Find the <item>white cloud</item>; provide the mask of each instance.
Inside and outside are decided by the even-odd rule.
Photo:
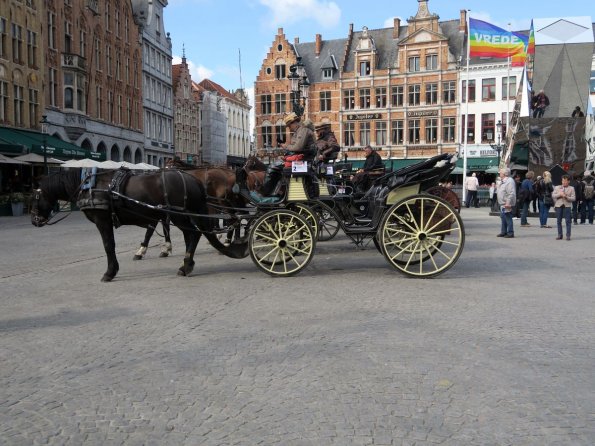
[[[327,28],[332,28],[338,24],[341,16],[341,11],[338,5],[334,1],[318,0],[260,0],[261,4],[270,9],[272,16],[271,20],[269,24],[272,29],[282,25],[294,23],[305,20],[315,20],[321,26]]]
[[[202,65],[197,65],[193,62],[187,59],[186,61],[188,65],[189,71],[193,81],[195,82],[199,82],[206,78],[213,78],[214,71]],[[172,56],[172,65],[180,64],[182,60],[180,56]]]

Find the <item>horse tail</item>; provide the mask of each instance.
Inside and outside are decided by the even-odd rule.
[[[237,244],[233,244],[226,246],[222,243],[214,233],[206,232],[205,231],[204,235],[212,246],[221,253],[226,256],[232,258],[238,259],[245,258],[248,254],[248,243]]]

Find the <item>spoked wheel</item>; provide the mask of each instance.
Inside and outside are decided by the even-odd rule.
[[[434,186],[424,191],[427,193],[441,198],[448,202],[452,206],[459,212],[461,208],[461,203],[459,198],[457,194],[453,190],[443,186]]]
[[[328,241],[334,238],[340,229],[339,221],[335,211],[333,211],[331,207],[320,201],[315,203],[310,208],[316,213],[318,222],[318,234],[317,241]]]
[[[308,265],[313,255],[316,241],[315,232],[304,217],[292,211],[283,209],[270,211],[259,218],[252,227],[249,240],[249,249],[251,257],[256,266],[266,273],[273,276],[290,276],[296,274]]]
[[[314,234],[317,234],[319,229],[319,220],[317,215],[315,211],[309,206],[305,205],[301,203],[290,203],[287,207],[288,209],[297,213],[306,219],[306,220],[310,225],[314,231]]]
[[[465,236],[461,217],[451,204],[440,198],[424,194],[409,197],[395,204],[388,210],[383,218],[377,235],[383,255],[392,266],[408,275],[418,277],[430,277],[438,275],[448,270],[458,259],[463,249]]]

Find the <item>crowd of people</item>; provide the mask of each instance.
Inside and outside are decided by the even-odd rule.
[[[591,171],[586,170],[583,174],[563,175],[560,185],[553,186],[551,172],[545,171],[543,176],[537,176],[534,180],[534,171],[528,171],[522,181],[517,173],[511,178],[510,169],[500,169],[499,180],[491,189],[491,193],[495,193],[497,206],[501,219],[501,229],[497,236],[507,238],[514,238],[514,219],[520,219],[520,227],[531,227],[527,219],[529,209],[532,203],[536,202],[539,210],[539,218],[540,228],[552,228],[548,223],[550,208],[554,208],[557,226],[557,240],[571,240],[572,224],[594,224],[595,178]]]

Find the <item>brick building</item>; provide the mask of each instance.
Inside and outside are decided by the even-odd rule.
[[[373,30],[364,28],[356,33],[351,25],[346,38],[326,41],[318,33],[314,42],[300,43],[298,38],[291,45],[280,28],[263,64],[255,83],[255,119],[257,148],[274,146],[278,139],[285,140],[289,135],[282,122],[282,115],[291,109],[291,96],[288,76],[290,67],[300,59],[310,85],[304,116],[315,122],[329,121],[348,159],[362,159],[361,149],[368,144],[380,149],[383,159],[424,158],[440,153],[458,151],[458,120],[459,106],[457,92],[461,56],[464,50],[466,18],[463,10],[459,19],[440,22],[438,16],[429,12],[427,0],[418,0],[418,10],[415,16],[409,18],[405,26],[396,18],[392,27]]]
[[[201,96],[201,92],[193,86],[193,84],[186,58],[184,53],[181,63],[172,66],[173,97],[174,119],[174,140],[175,154],[184,161],[189,163],[198,164],[202,163],[202,154],[200,150],[200,121],[199,104]]]

